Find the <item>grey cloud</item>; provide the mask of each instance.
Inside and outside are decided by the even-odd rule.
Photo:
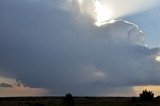
[[[8,0],[4,1],[0,1],[0,47],[0,68],[10,73],[13,73],[17,75],[18,80],[20,80],[32,87],[44,87],[50,89],[53,95],[62,95],[68,92],[72,92],[76,95],[109,95],[113,91],[109,90],[119,87],[129,87],[137,85],[152,84],[160,84],[159,80],[160,76],[159,71],[159,67],[160,63],[157,62],[152,58],[160,52],[159,48],[148,49],[145,45],[142,31],[135,25],[123,20],[119,20],[111,24],[100,27],[93,26],[93,24],[89,22],[85,24],[86,18],[85,20],[82,16],[77,23],[77,19],[72,13],[55,7],[49,4],[49,2],[41,1],[32,3],[25,0],[23,2],[19,0]],[[79,23],[81,19],[85,23]],[[131,88],[125,88],[129,90]]]
[[[11,88],[14,86],[6,83],[0,83],[0,87]]]

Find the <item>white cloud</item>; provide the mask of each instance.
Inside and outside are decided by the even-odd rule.
[[[152,9],[154,7],[160,6],[160,1],[158,0],[136,0],[132,1],[124,0],[90,0],[68,0],[68,3],[65,3],[69,6],[68,7],[69,10],[74,12],[74,14],[82,14],[89,17],[94,21],[95,25],[100,26],[107,22],[108,21],[115,19],[117,19],[125,16],[130,15],[137,13],[143,12],[147,10]]]

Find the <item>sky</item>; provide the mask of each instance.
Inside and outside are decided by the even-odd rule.
[[[160,46],[159,37],[160,16],[159,12],[160,8],[160,2],[157,0],[145,0],[136,0],[132,1],[124,0],[76,0],[0,0],[0,82],[0,96],[62,96],[69,92],[76,96],[137,96],[142,90],[147,89],[154,91],[156,96],[160,94],[158,90],[160,87]]]
[[[145,39],[147,44],[150,48],[155,47],[160,47],[160,41],[159,43],[160,36],[157,35],[160,35],[160,32],[158,30],[160,29],[158,29],[160,26],[160,19],[159,21],[160,14],[158,12],[160,9],[160,7],[156,7],[154,8],[153,8],[149,10],[142,13],[135,14],[133,15],[127,16],[123,19],[125,19],[129,21],[134,22],[142,29],[145,34]]]

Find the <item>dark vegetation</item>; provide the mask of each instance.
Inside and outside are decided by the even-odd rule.
[[[144,90],[139,96],[140,97],[71,97],[73,96],[69,93],[65,95],[67,96],[61,97],[14,97],[0,98],[0,106],[160,106],[160,96],[154,98],[154,93],[151,91]]]
[[[63,102],[64,106],[75,106],[75,102],[74,99],[70,93],[66,94],[67,95],[63,98]]]
[[[154,97],[154,93],[151,91],[144,90],[142,93],[141,95],[140,93],[140,100],[144,102],[151,101],[153,101]]]

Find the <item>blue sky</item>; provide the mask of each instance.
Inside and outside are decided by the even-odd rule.
[[[145,39],[148,46],[148,47],[152,48],[153,47],[160,47],[160,11],[159,13],[160,9],[160,5],[159,7],[156,7],[151,9],[144,12],[129,16],[125,17],[125,19],[131,22],[133,22],[139,26],[142,31],[143,31],[145,35]]]

